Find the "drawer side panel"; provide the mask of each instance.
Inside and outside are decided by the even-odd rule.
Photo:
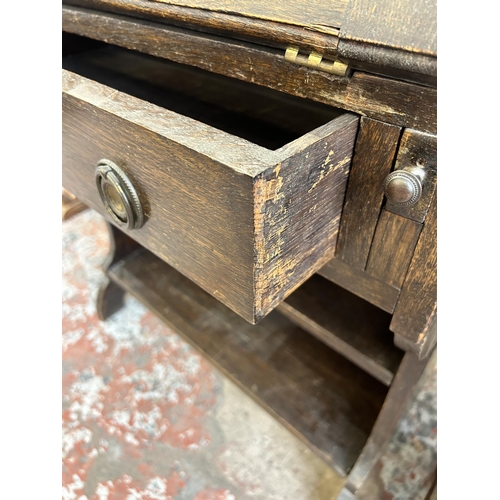
[[[264,316],[334,256],[353,149],[359,121],[356,116],[347,114],[331,123],[332,127],[327,134],[306,146],[303,150],[289,157],[256,178],[255,187],[255,309],[256,320]]]

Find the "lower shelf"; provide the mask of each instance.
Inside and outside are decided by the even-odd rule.
[[[107,270],[110,278],[133,295],[209,359],[213,364],[315,451],[321,457],[341,474],[347,474],[363,448],[387,393],[387,388],[362,370],[306,332],[281,314],[273,312],[256,325],[251,325],[167,264],[146,250],[140,250]]]
[[[392,316],[366,301],[316,274],[303,284],[278,306],[277,310],[374,377],[386,385],[390,385],[405,353],[394,345],[392,332],[388,329]]]

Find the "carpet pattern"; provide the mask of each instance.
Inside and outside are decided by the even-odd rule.
[[[96,317],[95,302],[98,288],[104,276],[101,268],[109,248],[108,235],[103,218],[91,209],[63,222],[63,364],[62,459],[64,500],[233,500],[255,499],[278,500],[334,499],[344,481],[298,440],[214,368],[200,355],[132,297],[127,297],[125,307],[103,323]]]

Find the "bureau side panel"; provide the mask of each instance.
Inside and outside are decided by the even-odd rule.
[[[242,316],[251,321],[253,316],[253,220],[252,179],[154,132],[67,94],[63,94],[63,185],[86,204],[108,217],[98,194],[94,176],[98,161],[104,158],[110,159],[120,166],[130,178],[144,206],[147,221],[142,228],[124,232],[163,259]]]

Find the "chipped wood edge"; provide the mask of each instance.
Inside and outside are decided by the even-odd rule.
[[[352,114],[337,123],[330,122],[329,127],[316,131],[318,140],[310,142],[314,134],[307,139],[308,145],[300,152],[280,162],[254,178],[254,317],[255,323],[272,310],[299,286],[334,257],[343,203],[359,119]],[[322,216],[328,219],[322,221],[321,230],[310,234],[300,220],[321,221]],[[309,207],[308,215],[294,213],[294,199],[300,197],[302,207]],[[309,155],[316,155],[316,148],[322,149],[315,159],[307,161]],[[334,201],[328,195],[342,192]],[[307,246],[302,244],[304,237],[308,239]],[[286,234],[290,226],[294,234]],[[342,133],[337,133],[341,127]],[[337,204],[332,206],[332,200]]]

